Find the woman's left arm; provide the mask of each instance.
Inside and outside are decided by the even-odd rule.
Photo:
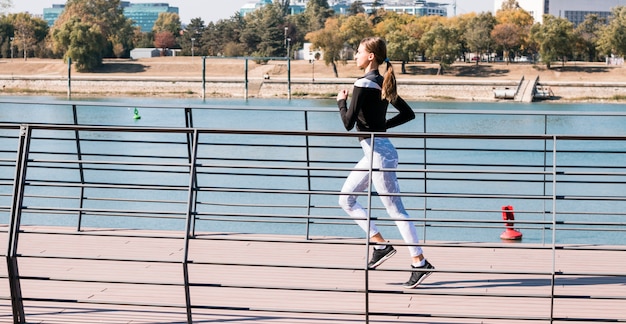
[[[400,112],[390,119],[386,121],[386,127],[387,129],[401,125],[405,123],[414,119],[415,118],[415,114],[410,106],[399,96],[391,103],[396,109]]]

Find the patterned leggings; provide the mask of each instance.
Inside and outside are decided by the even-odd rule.
[[[372,172],[372,182],[389,216],[394,219],[405,243],[417,244],[419,240],[416,230],[412,222],[407,220],[410,216],[406,213],[400,195],[384,195],[400,193],[400,190],[395,171]],[[366,233],[368,228],[367,212],[357,201],[357,195],[349,193],[364,192],[369,186],[369,172],[371,152],[371,138],[360,141],[365,155],[356,165],[355,170],[351,171],[344,184],[339,199],[339,204],[351,217],[358,218],[356,222]],[[398,165],[398,156],[395,148],[388,138],[374,138],[373,168],[395,169]],[[421,247],[414,245],[408,246],[411,256],[417,256],[423,253]],[[370,237],[380,233],[372,220],[369,225]]]

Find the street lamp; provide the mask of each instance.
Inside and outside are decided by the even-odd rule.
[[[195,38],[191,38],[191,52],[193,58],[194,56],[194,46]]]

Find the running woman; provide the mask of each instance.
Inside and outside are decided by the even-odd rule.
[[[364,154],[344,183],[338,203],[351,217],[360,218],[355,221],[366,233],[369,227],[370,240],[376,243],[373,248],[373,254],[368,264],[369,269],[374,269],[396,253],[394,247],[386,242],[374,223],[366,220],[367,212],[357,201],[357,196],[353,193],[366,191],[370,181],[368,169],[371,163],[373,168],[386,170],[373,172],[372,182],[388,214],[393,218],[409,250],[412,260],[412,271],[409,280],[402,285],[406,288],[415,288],[429,275],[434,268],[424,257],[421,247],[417,245],[419,240],[416,230],[404,208],[400,195],[394,195],[400,192],[396,172],[389,169],[397,169],[398,157],[396,149],[388,138],[376,136],[374,140],[373,147],[374,151],[372,156],[372,141],[370,137],[359,137]],[[357,66],[365,71],[365,75],[354,83],[351,102],[348,107],[349,90],[341,90],[337,96],[339,111],[346,130],[351,130],[356,125],[357,131],[368,132],[384,132],[388,129],[406,123],[416,117],[411,108],[397,93],[396,81],[393,68],[387,57],[386,43],[382,38],[370,37],[362,40],[355,55]],[[389,102],[399,112],[390,119],[386,119]],[[379,68],[384,62],[386,66],[384,77],[379,73]]]

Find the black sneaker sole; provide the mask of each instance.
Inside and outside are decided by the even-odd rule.
[[[375,263],[369,266],[369,269],[374,269],[379,266],[388,259],[392,257],[392,256],[396,254],[397,250],[393,249],[395,250],[393,250],[378,261]]]
[[[411,289],[415,288],[421,284],[426,278],[432,274],[432,272],[426,272],[417,282],[411,285],[403,285],[403,287],[407,289]]]

